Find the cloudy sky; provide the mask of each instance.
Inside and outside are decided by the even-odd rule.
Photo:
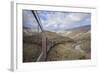
[[[41,21],[43,29],[45,30],[52,31],[64,31],[65,30],[74,28],[79,27],[90,25],[91,25],[91,14],[89,13],[85,13],[71,12],[62,12],[48,11],[37,11],[37,13]],[[31,29],[35,29],[39,26],[38,25],[33,15],[32,16],[32,12],[29,10],[23,10],[23,28]]]

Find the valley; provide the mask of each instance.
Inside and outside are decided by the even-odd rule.
[[[84,26],[86,27],[82,27],[68,30],[61,32],[53,32],[49,31],[39,32],[34,31],[36,30],[31,30],[27,29],[23,30],[23,62],[36,62],[38,58],[41,53],[42,49],[42,39],[43,33],[46,38],[47,38],[48,42],[46,45],[48,46],[51,45],[51,41],[52,42],[52,46],[50,47],[49,48],[47,52],[47,56],[45,61],[54,61],[69,60],[80,60],[91,59],[91,31],[90,26]]]

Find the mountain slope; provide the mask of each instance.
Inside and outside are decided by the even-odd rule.
[[[86,59],[90,58],[89,54],[90,55],[89,45],[90,47],[90,33],[89,29],[88,31],[83,29],[79,30],[81,29],[76,29],[74,30],[66,31],[62,33],[51,32],[49,31],[41,32],[37,32],[33,30],[23,30],[23,61],[26,62],[35,62],[36,60],[39,56],[41,52],[41,48],[42,37],[46,37],[48,41],[47,45],[49,46],[51,42],[52,42],[54,46],[50,47],[50,49],[47,54],[47,61],[51,61],[64,60],[73,60],[82,59]],[[80,50],[78,50],[74,48],[78,45],[80,45],[80,49],[84,51],[85,52],[81,52]],[[89,46],[85,46],[87,45],[83,43],[87,43]],[[67,36],[66,34],[67,32]],[[69,32],[71,33],[68,33]]]

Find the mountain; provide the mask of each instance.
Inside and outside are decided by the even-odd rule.
[[[59,44],[67,42],[73,42],[74,44],[74,40],[71,39],[67,37],[64,37],[54,32],[44,31],[46,32],[37,32],[33,30],[23,30],[23,62],[29,62],[36,61],[36,60],[40,54],[41,52],[40,53],[41,49],[42,42],[41,44],[42,40],[42,37],[46,37],[48,40],[48,41],[47,45],[50,46],[52,42],[53,45],[55,45],[51,47],[53,47]],[[34,60],[33,58],[34,55]]]
[[[46,61],[51,61],[66,60],[73,60],[84,59],[88,59],[90,58],[91,50],[91,40],[90,36],[91,38],[90,26],[86,27],[84,27],[76,28],[71,30],[67,30],[63,32],[49,32],[51,31],[38,32],[35,30],[26,30],[28,29],[23,30],[23,60],[24,58],[23,62],[35,62],[39,56],[41,52],[41,48],[42,37],[45,37],[46,38],[48,42],[47,43],[48,46],[50,46],[52,42],[52,45],[54,46],[50,47],[50,48],[48,52],[47,53],[47,57]],[[79,46],[79,47],[77,51],[77,46]],[[81,51],[82,49],[82,53]]]
[[[46,37],[49,41],[54,41],[52,42],[57,43],[65,41],[65,42],[70,41],[74,42],[74,40],[70,39],[72,38],[62,36],[54,32],[46,31],[44,32],[38,32],[40,33],[36,32],[28,32],[28,33],[27,35],[25,31],[24,33],[23,36],[24,34],[23,38],[23,42],[29,43],[40,44],[41,44],[42,37]],[[30,34],[31,34],[31,35],[30,36]]]
[[[57,46],[53,47],[51,52],[48,54],[48,58],[46,59],[49,61],[53,61],[51,60],[55,61],[56,59],[56,61],[61,60],[68,60],[83,59],[90,59],[91,57],[91,31],[90,26],[83,26],[85,27],[80,27],[68,30],[61,32],[57,33],[60,35],[64,37],[68,37],[74,40],[76,43],[72,43],[68,42],[69,43],[60,44]],[[77,49],[79,50],[74,50]],[[75,47],[72,47],[73,46]]]
[[[87,30],[91,29],[91,25],[87,25],[85,26],[77,27],[69,29],[66,29],[66,31],[70,31],[71,29],[71,31],[76,30]]]
[[[90,34],[91,27],[88,25],[89,26],[80,27],[68,30],[61,32],[59,32],[59,34],[66,37],[66,36],[72,38],[80,36],[78,37],[80,37],[87,33],[88,32]]]

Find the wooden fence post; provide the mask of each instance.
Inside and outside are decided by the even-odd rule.
[[[47,56],[47,48],[46,37],[43,32],[42,34],[42,49],[43,55],[42,60],[45,60]]]

